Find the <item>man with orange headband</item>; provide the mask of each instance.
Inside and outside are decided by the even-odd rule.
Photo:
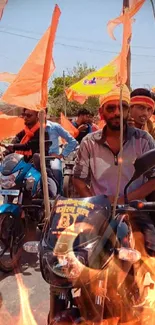
[[[103,129],[88,135],[82,140],[80,147],[78,151],[74,169],[74,184],[77,191],[81,197],[88,197],[102,194],[107,195],[113,204],[116,193],[117,187],[118,170],[120,161],[120,89],[116,88],[113,92],[109,93],[105,96],[100,96],[100,113],[106,122],[106,125]],[[155,149],[155,143],[152,137],[146,132],[129,126],[127,122],[128,120],[130,100],[130,94],[128,88],[124,85],[122,97],[123,110],[124,130],[123,160],[119,199],[119,203],[124,203],[124,188],[134,174],[134,167],[133,165],[136,159],[146,152],[152,149]],[[155,229],[149,216],[145,215],[140,218],[138,217],[134,219],[134,224],[137,224],[137,229],[143,232],[147,252],[152,256],[155,256]],[[130,184],[128,197],[129,201],[139,199],[145,199],[155,188],[155,179],[146,180],[142,177]],[[90,187],[87,186],[89,178],[90,183]]]
[[[147,89],[139,88],[132,91],[131,94],[130,110],[131,116],[134,119],[135,127],[146,131],[150,133],[155,140],[155,129],[153,123],[150,118],[153,114],[155,107],[155,103],[153,97],[153,93]]]

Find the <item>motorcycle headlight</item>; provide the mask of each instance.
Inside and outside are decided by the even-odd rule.
[[[19,171],[16,172],[10,175],[4,176],[2,173],[1,178],[1,185],[3,189],[9,189],[15,187],[16,185],[15,181],[17,176],[18,176],[19,172]]]
[[[60,277],[70,279],[70,280],[75,279],[79,277],[84,267],[84,258],[81,256],[77,254],[75,258],[75,256],[73,252],[70,252],[66,254],[59,256],[56,257],[52,252],[46,252],[43,256],[43,260],[46,261],[46,265],[51,273],[51,271],[55,274]]]

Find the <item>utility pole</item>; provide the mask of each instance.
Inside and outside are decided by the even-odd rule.
[[[128,87],[130,91],[131,81],[131,49],[129,46],[129,50],[127,58],[127,80],[126,84]],[[129,8],[129,0],[123,0],[123,13],[125,9],[128,8]]]
[[[66,100],[65,87],[65,71],[63,71],[63,97],[64,101],[63,99],[64,105],[63,103],[64,107],[64,111],[66,117],[67,115],[67,104]]]

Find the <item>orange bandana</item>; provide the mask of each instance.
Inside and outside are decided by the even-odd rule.
[[[40,123],[38,122],[30,129],[27,127],[25,127],[24,132],[25,130],[25,134],[20,143],[21,144],[25,144],[33,137],[35,132],[40,128]],[[16,151],[16,153],[29,157],[30,156],[32,156],[32,150],[27,150],[29,151]]]
[[[153,99],[145,96],[135,96],[131,98],[130,103],[132,105],[142,105],[146,106],[147,105],[149,106],[154,110],[155,103]]]

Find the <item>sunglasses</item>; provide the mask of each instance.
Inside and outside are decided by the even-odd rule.
[[[110,106],[110,104],[105,107],[105,108],[108,113],[112,113],[116,111],[116,110],[118,106],[120,111],[120,106],[114,105],[111,104]],[[123,111],[125,111],[129,110],[129,105],[125,104],[123,104],[122,108],[123,106]]]
[[[33,115],[34,114],[28,113],[23,113],[22,116],[24,118],[31,118]]]

